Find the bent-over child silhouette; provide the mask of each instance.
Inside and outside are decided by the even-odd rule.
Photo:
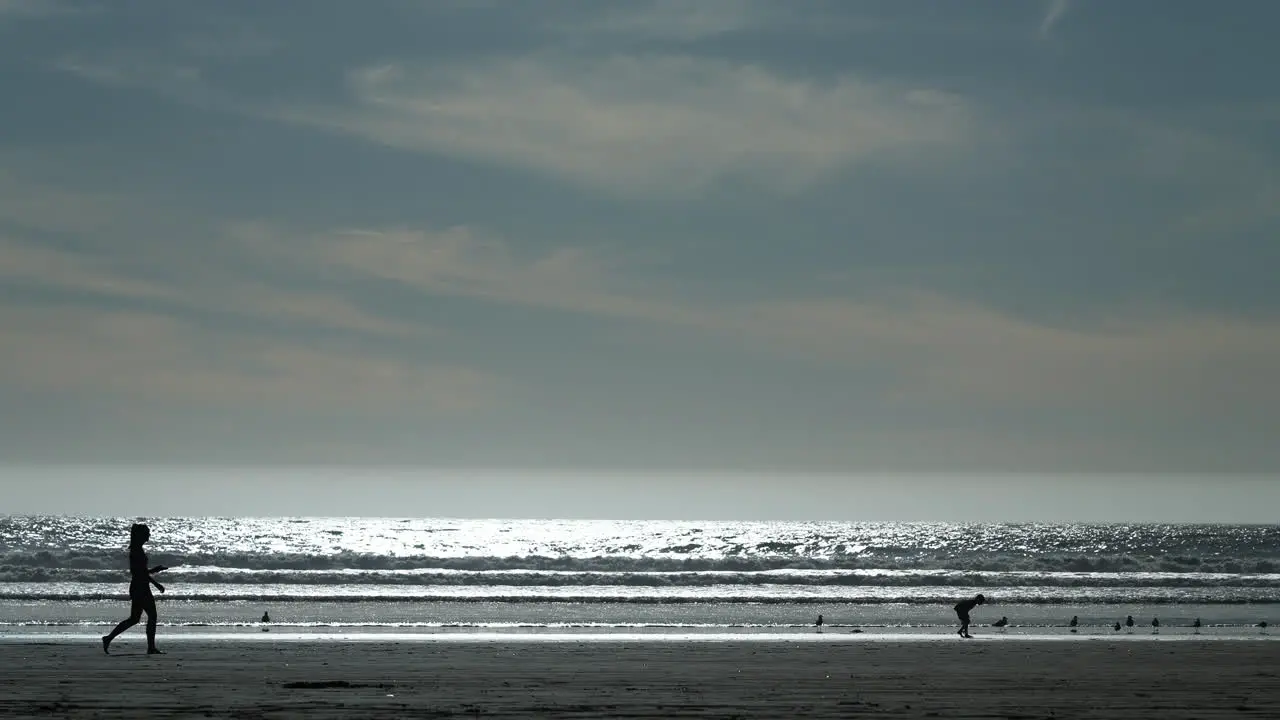
[[[157,616],[155,599],[151,591],[151,584],[163,594],[165,590],[162,585],[153,579],[150,575],[167,570],[164,566],[158,565],[152,568],[147,568],[148,558],[142,546],[151,538],[148,526],[144,524],[135,524],[131,527],[130,550],[130,566],[131,580],[129,590],[131,605],[131,615],[124,620],[108,635],[101,637],[104,652],[108,654],[111,642],[119,635],[139,622],[143,613],[147,615],[146,633],[148,645],[148,654],[163,654],[155,645]]]
[[[968,631],[970,623],[970,617],[969,613],[977,606],[985,603],[985,598],[983,594],[979,593],[973,598],[959,602],[954,607],[961,624],[958,633],[961,637],[969,638],[971,636]]]

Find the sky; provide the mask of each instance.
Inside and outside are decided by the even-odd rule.
[[[1213,516],[1258,516],[1257,495],[1280,500],[1280,93],[1279,4],[1265,0],[998,1],[646,0],[224,2],[0,0],[0,285],[0,451],[12,486],[40,467],[105,468],[418,468],[531,476],[492,486],[518,504],[549,493],[556,473],[659,473],[710,489],[726,472],[759,498],[834,492],[853,499],[889,475],[905,500],[946,474],[1201,478],[1205,498],[1230,498]],[[29,507],[59,509],[75,486],[29,484]],[[1035,493],[1000,510],[1049,514],[1058,502]],[[1184,481],[1119,481],[1136,498]],[[615,507],[620,496],[586,494],[573,511]],[[1037,482],[1009,479],[992,493],[1025,495]],[[1196,516],[1199,502],[1169,505],[1160,516]],[[448,507],[483,515],[483,496]],[[708,499],[703,510],[758,512]]]

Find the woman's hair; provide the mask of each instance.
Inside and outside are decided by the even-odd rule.
[[[140,545],[148,539],[150,535],[149,527],[146,524],[136,523],[131,526],[131,545]]]

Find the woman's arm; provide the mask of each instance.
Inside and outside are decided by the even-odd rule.
[[[161,572],[167,569],[164,565],[158,565],[148,570],[148,581],[158,589],[161,593],[165,593],[165,588],[151,576],[151,574]]]

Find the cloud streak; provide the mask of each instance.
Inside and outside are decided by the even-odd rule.
[[[893,389],[894,402],[905,408],[945,407],[999,408],[1024,411],[1123,414],[1133,418],[1172,413],[1250,413],[1259,418],[1275,414],[1270,410],[1280,398],[1280,323],[1266,320],[1249,321],[1207,314],[1116,312],[1110,325],[1086,330],[1055,328],[1018,319],[978,304],[944,296],[921,295],[857,301],[838,297],[785,299],[756,304],[741,329],[783,347],[870,370],[890,368],[898,380]],[[1219,369],[1210,376],[1205,368]]]
[[[1049,37],[1055,25],[1066,15],[1070,8],[1070,0],[1049,0],[1046,7],[1045,13],[1041,21],[1039,28],[1039,34],[1043,37]]]
[[[317,273],[341,272],[403,286],[419,292],[466,297],[472,299],[611,318],[683,324],[694,323],[693,315],[681,306],[644,291],[626,291],[625,271],[609,253],[589,247],[558,246],[539,253],[520,253],[508,240],[466,226],[441,229],[349,229],[303,236],[282,230],[264,233],[254,250],[272,261],[297,262]]]
[[[347,295],[330,293],[324,287],[284,287],[247,276],[237,263],[247,256],[245,245],[253,242],[254,225],[246,223],[224,224],[170,209],[162,211],[129,194],[85,192],[24,180],[0,170],[0,224],[0,261],[0,283],[19,289],[59,293],[78,302],[142,303],[156,310],[221,314],[252,322],[398,338],[422,337],[434,331],[426,325],[373,316]],[[174,234],[201,241],[185,251],[173,245]],[[49,235],[76,240],[58,247],[39,239]]]
[[[1255,388],[1280,388],[1280,325],[1270,321],[1246,321],[1219,315],[1117,307],[1106,323],[1088,328],[1058,328],[1020,319],[977,302],[932,293],[888,291],[859,297],[774,295],[743,303],[692,300],[634,279],[625,266],[602,261],[591,250],[565,246],[522,258],[505,239],[463,228],[439,231],[369,230],[331,233],[300,243],[287,239],[274,250],[433,295],[448,295],[638,322],[677,331],[696,331],[704,341],[751,348],[751,352],[838,367],[879,378],[891,403],[917,410],[935,403],[1023,411],[1114,412],[1121,406],[1138,418],[1151,412],[1246,411],[1263,418],[1280,401],[1280,394]],[[1229,374],[1206,378],[1205,367],[1230,368]]]
[[[963,148],[977,130],[973,109],[961,98],[933,89],[875,83],[844,76],[826,83],[788,78],[761,68],[693,57],[617,56],[592,64],[546,58],[525,58],[451,67],[395,63],[359,69],[348,77],[349,104],[279,107],[271,114],[283,120],[349,134],[392,147],[517,167],[562,178],[586,188],[645,195],[693,195],[720,181],[740,181],[782,192],[795,192],[862,164],[889,165],[904,158],[915,160]]]
[[[59,0],[0,0],[0,22],[6,18],[44,18],[74,14],[92,11],[95,7],[86,3],[75,5]]]
[[[163,313],[66,307],[7,307],[0,309],[0,325],[6,328],[6,341],[0,349],[0,388],[22,388],[25,392],[46,391],[56,396],[85,397],[116,396],[139,402],[186,405],[260,412],[287,409],[385,413],[409,409],[449,413],[469,413],[483,410],[499,399],[502,383],[496,376],[463,366],[418,362],[342,344],[311,345],[285,338],[213,330]]]
[[[598,15],[576,18],[572,21],[553,23],[553,28],[574,38],[643,39],[691,42],[759,27],[786,18],[786,12],[779,12],[780,5],[760,0],[648,0],[609,7]]]

